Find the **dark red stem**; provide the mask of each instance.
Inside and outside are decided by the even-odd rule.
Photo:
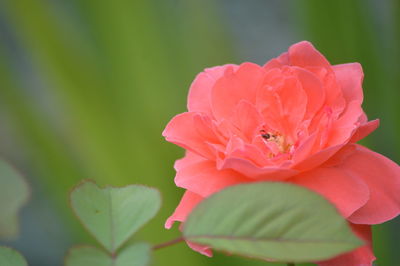
[[[179,238],[171,240],[172,241],[169,241],[153,246],[153,250],[157,250],[165,247],[171,246],[180,242],[184,241],[184,238],[183,237],[179,237]]]

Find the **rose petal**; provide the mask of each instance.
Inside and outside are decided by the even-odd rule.
[[[220,163],[227,158],[233,157],[245,159],[250,161],[256,165],[261,167],[265,166],[269,164],[267,157],[261,148],[254,144],[249,144],[245,143],[242,139],[236,136],[232,136],[227,144],[224,156],[220,156],[216,161]]]
[[[357,235],[362,239],[366,241],[366,245],[360,247],[353,251],[344,254],[329,260],[317,263],[320,266],[344,266],[342,265],[351,266],[370,266],[375,259],[371,245],[372,239],[371,226],[367,225],[359,225],[351,224],[352,230]]]
[[[289,54],[289,59],[291,64],[296,66],[305,67],[330,67],[330,63],[326,59],[310,42],[306,41],[302,41],[295,44],[290,47],[288,52]]]
[[[362,180],[347,173],[336,167],[330,168],[317,168],[288,179],[288,182],[294,183],[308,188],[320,194],[333,203],[344,217],[349,217],[354,212],[364,205],[369,200],[369,190],[366,184]]]
[[[344,64],[336,65],[332,67],[335,73],[337,82],[341,86],[344,98],[348,103],[355,100],[361,103],[363,100],[362,82],[364,76],[362,68],[359,63],[350,63]]]
[[[287,137],[296,132],[304,117],[306,111],[308,100],[308,96],[303,88],[301,84],[297,79],[298,78],[285,78],[284,82],[277,92],[279,93],[280,100],[282,107],[282,117],[279,118],[282,130],[281,132]],[[291,137],[294,138],[294,136]]]
[[[314,47],[311,43],[304,41],[292,45],[289,49],[289,59],[290,65],[296,66],[307,69],[317,75],[323,82],[325,88],[326,96],[326,104],[331,107],[334,113],[340,113],[345,106],[345,101],[342,94],[343,94],[341,86],[337,84],[336,79],[335,73],[333,71],[332,67],[326,58],[317,50]]]
[[[361,107],[361,103],[357,101],[352,101],[347,104],[346,108],[340,116],[338,117],[336,122],[335,122],[334,126],[343,127],[351,125],[354,126],[360,120],[363,115],[363,111]]]
[[[260,167],[256,165],[252,162],[248,160],[242,158],[234,157],[230,157],[223,160],[217,162],[217,168],[221,170],[224,169],[231,169],[236,171],[240,173],[249,178],[260,180],[282,180],[300,173],[296,170],[277,166],[268,167]]]
[[[298,147],[295,150],[293,156],[293,163],[296,164],[297,164],[306,159],[310,154],[317,138],[317,134],[315,133],[313,133],[313,134],[303,139],[302,138],[302,143],[300,143]]]
[[[188,105],[187,107],[190,112],[202,112],[212,116],[211,105],[211,90],[215,83],[219,78],[223,76],[225,70],[229,67],[235,70],[239,66],[232,64],[226,64],[228,65],[218,66],[214,67],[205,69],[204,71],[197,75],[190,88],[188,98]]]
[[[213,256],[212,251],[209,247],[201,245],[188,241],[186,241],[186,242],[190,248],[199,253],[208,257],[212,257]]]
[[[291,69],[287,68],[282,70],[276,69],[267,72],[264,77],[264,86],[260,86],[257,92],[256,106],[260,111],[268,128],[279,132],[288,138],[293,139],[296,132],[304,117],[308,100],[302,85]]]
[[[264,64],[263,68],[267,71],[268,71],[275,68],[280,68],[285,64],[282,64],[282,62],[276,58],[274,58],[272,59],[266,63]]]
[[[183,113],[176,116],[169,122],[162,134],[166,139],[166,140],[200,155],[207,158],[215,158],[214,151],[205,143],[207,140],[210,142],[218,141],[218,138],[215,134],[211,127],[211,124],[207,124],[207,117],[198,113],[186,112],[188,113]]]
[[[182,167],[178,170],[175,178],[175,182],[177,186],[184,188],[201,196],[206,197],[228,186],[248,182],[249,180],[238,173],[234,171],[228,169],[222,170],[217,170],[216,166],[214,161],[207,160],[203,160],[192,163],[189,163]]]
[[[243,100],[242,99],[236,107],[230,120],[232,123],[238,130],[243,139],[250,143],[256,134],[260,133],[256,131],[259,129],[263,119],[261,115],[255,107],[254,105],[247,101]]]
[[[180,159],[175,161],[174,168],[177,171],[181,170],[183,168],[188,165],[199,162],[204,160],[204,158],[192,152],[188,151],[187,150],[184,157]]]
[[[337,166],[353,175],[363,179],[365,183],[369,186],[370,194],[370,199],[366,204],[350,216],[349,219],[352,223],[363,224],[378,224],[389,220],[397,216],[400,212],[400,167],[394,162],[387,158],[364,147],[357,144],[349,144],[355,148],[353,153],[347,157],[341,165]]]
[[[188,191],[186,191],[183,196],[179,204],[172,215],[168,218],[165,224],[165,229],[170,229],[175,221],[184,222],[186,219],[188,215],[192,210],[199,202],[203,200],[204,199],[200,196],[192,192]]]
[[[264,71],[261,66],[251,63],[242,63],[236,71],[228,68],[223,75],[215,84],[211,92],[211,100],[214,117],[218,120],[225,118],[230,118],[235,107],[241,100],[245,100],[251,103],[254,103],[257,89],[261,84],[262,78]]]
[[[379,119],[377,119],[365,123],[357,128],[352,137],[350,140],[350,142],[356,142],[364,138],[370,134],[378,128],[380,122]]]
[[[186,191],[181,200],[179,204],[172,215],[168,218],[165,224],[165,229],[170,229],[175,221],[184,222],[189,214],[192,210],[203,198],[196,194],[189,191]],[[212,255],[212,251],[209,247],[186,241],[186,242],[190,248],[206,256],[211,257]]]
[[[311,155],[303,160],[304,161],[296,162],[292,167],[292,168],[302,172],[305,171],[310,170],[320,165],[325,162],[344,146],[346,144],[341,144],[339,145],[334,146],[321,150],[316,153]]]
[[[360,102],[356,101],[352,101],[347,105],[345,110],[339,118],[335,121],[333,123],[329,138],[327,142],[331,145],[337,145],[341,143],[346,143],[351,137],[355,133],[353,133],[357,128],[359,123],[358,122],[360,118],[363,113]]]
[[[307,95],[307,109],[305,119],[310,119],[322,106],[325,100],[325,94],[326,94],[320,79],[313,73],[304,69],[295,66],[294,70],[298,78],[302,85],[303,89]]]

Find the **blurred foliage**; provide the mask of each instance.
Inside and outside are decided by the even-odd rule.
[[[0,247],[0,263],[1,265],[14,266],[27,266],[27,263],[24,257],[17,251],[7,247],[1,246]]]
[[[49,198],[57,201],[58,212],[74,227],[69,229],[81,243],[87,235],[74,222],[66,200],[68,192],[77,181],[83,178],[93,178],[100,184],[122,185],[132,183],[146,184],[160,188],[164,197],[163,210],[147,230],[142,231],[143,237],[154,241],[164,241],[178,235],[177,230],[171,232],[163,229],[163,223],[178,203],[181,193],[173,184],[173,161],[183,153],[179,149],[168,144],[161,137],[162,128],[174,114],[184,111],[186,90],[195,74],[207,66],[225,63],[228,59],[229,47],[223,38],[212,7],[204,1],[200,4],[196,1],[161,2],[155,1],[22,1],[2,1],[2,15],[8,26],[8,39],[2,42],[1,69],[1,105],[7,115],[11,134],[29,163],[27,171],[39,182],[44,184]],[[204,265],[206,259],[183,246],[159,255],[160,265],[178,265],[177,257],[183,264]],[[15,57],[15,50],[23,55],[20,62]]]
[[[26,204],[30,195],[30,190],[27,183],[13,167],[4,161],[0,161],[0,214],[0,239],[15,239],[19,234],[19,219],[18,215],[22,206]]]
[[[67,203],[67,192],[79,179],[92,178],[100,184],[123,185],[133,183],[140,183],[160,188],[164,201],[161,212],[146,230],[141,231],[138,237],[158,243],[178,236],[177,229],[169,231],[163,229],[163,223],[176,206],[182,193],[173,183],[173,161],[184,154],[181,149],[167,143],[161,137],[162,129],[172,116],[185,110],[186,95],[191,79],[205,67],[235,61],[231,40],[221,22],[215,2],[208,0],[119,0],[115,1],[75,0],[2,0],[0,4],[0,110],[2,121],[2,136],[7,136],[1,151],[6,157],[23,163],[19,165],[33,182],[41,185],[46,193],[43,197],[56,202],[56,210],[68,225],[66,229],[77,242],[86,242],[88,235],[77,224]],[[327,1],[303,1],[290,2],[290,9],[295,19],[299,40],[308,39],[327,56],[332,63],[361,62],[365,71],[365,107],[370,118],[381,117],[382,127],[369,138],[368,145],[398,161],[400,142],[396,137],[399,127],[400,106],[397,102],[400,91],[396,88],[400,81],[398,70],[400,59],[400,6],[398,0],[373,1],[347,0]],[[212,260],[190,251],[184,244],[156,252],[156,265],[242,265],[265,265],[265,263],[217,254]],[[389,250],[390,242],[384,237],[394,230],[394,222],[391,227],[378,227],[380,244],[377,248],[380,265],[393,265],[393,261],[400,261],[396,252]],[[384,8],[393,13],[384,17],[377,7]]]

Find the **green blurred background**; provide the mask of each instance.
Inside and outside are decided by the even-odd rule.
[[[381,118],[381,127],[366,140],[365,144],[399,162],[400,98],[400,0],[271,1],[257,0],[248,1],[234,0],[207,1],[199,0],[0,0],[0,154],[22,170],[33,189],[32,199],[22,212],[22,230],[19,240],[5,243],[19,249],[34,266],[61,265],[64,254],[70,245],[77,243],[92,243],[90,237],[79,225],[68,206],[67,193],[82,178],[92,178],[100,184],[123,185],[133,183],[145,184],[160,188],[165,202],[160,213],[136,238],[149,240],[153,243],[163,242],[178,236],[178,228],[168,231],[163,228],[164,221],[173,211],[183,191],[174,185],[173,161],[183,155],[182,150],[164,141],[160,134],[171,117],[185,110],[187,92],[191,81],[203,68],[220,64],[253,61],[261,64],[284,51],[292,44],[301,40],[310,40],[332,63],[361,62],[365,72],[365,109],[370,118]],[[156,252],[154,265],[167,266],[227,265],[231,266],[264,265],[268,263],[217,254],[213,259],[205,258],[181,244]],[[400,254],[396,249],[400,242],[400,219],[374,227],[375,247],[378,265],[398,265]]]

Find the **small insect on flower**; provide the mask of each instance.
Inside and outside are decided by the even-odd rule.
[[[265,140],[269,140],[271,137],[271,135],[264,130],[260,130],[261,135]]]

